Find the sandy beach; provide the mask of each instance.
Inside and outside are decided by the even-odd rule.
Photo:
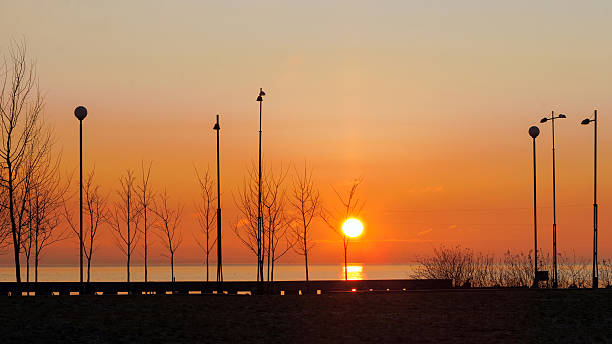
[[[507,290],[473,290],[415,291],[396,293],[343,293],[323,295],[288,296],[196,295],[156,295],[0,297],[0,320],[3,325],[3,342],[53,342],[134,343],[157,342],[161,343],[220,342],[249,343],[272,342],[307,343],[342,342],[346,343],[369,342],[397,343],[402,342],[430,343],[493,342],[612,342],[612,290]]]

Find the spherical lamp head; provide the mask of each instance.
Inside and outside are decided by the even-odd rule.
[[[538,127],[536,126],[531,126],[529,129],[529,135],[534,139],[539,135],[540,131]]]
[[[87,116],[87,109],[83,106],[79,106],[75,108],[74,113],[76,118],[81,121]]]

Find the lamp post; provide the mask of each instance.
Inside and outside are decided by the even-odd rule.
[[[555,161],[555,130],[554,123],[555,119],[563,119],[567,117],[563,113],[556,116],[553,110],[551,113],[551,117],[545,117],[540,120],[540,123],[544,123],[550,120],[552,129],[552,175],[553,197],[553,280],[552,287],[557,289],[558,285],[558,278],[557,255],[556,230],[556,184]]]
[[[534,279],[533,288],[538,288],[538,260],[537,249],[538,251],[537,242],[537,199],[536,194],[537,190],[536,185],[536,143],[535,138],[539,135],[540,131],[537,126],[531,126],[529,129],[529,135],[531,136],[533,144],[533,196],[534,230]]]
[[[82,134],[82,125],[83,121],[87,115],[87,109],[83,106],[79,106],[75,108],[74,113],[75,117],[79,120],[79,130],[80,134],[79,139],[79,151],[80,165],[80,187],[79,191],[80,199],[80,207],[79,214],[80,212],[79,233],[79,241],[80,247],[79,251],[80,261],[80,283],[83,283],[83,229],[83,163]]]
[[[216,116],[216,122],[213,128],[216,132],[217,154],[217,201],[218,205],[217,212],[217,282],[219,286],[219,291],[217,292],[222,292],[220,287],[223,281],[222,264],[222,256],[221,233],[221,213],[220,190],[220,167],[219,140],[220,134],[219,113]]]
[[[594,174],[593,205],[593,256],[592,279],[592,288],[597,290],[598,286],[598,263],[597,252],[598,230],[598,215],[597,192],[597,110],[594,110],[594,115],[593,119],[588,118],[584,119],[581,123],[583,125],[587,125],[593,122],[594,124]]]
[[[262,127],[262,110],[263,96],[265,96],[265,92],[264,92],[261,87],[256,101],[259,102],[259,152],[258,175],[258,223],[257,227],[258,241],[258,278],[263,284],[263,260],[262,255],[265,251],[263,245],[265,241],[263,233],[262,211],[261,207],[262,197]]]

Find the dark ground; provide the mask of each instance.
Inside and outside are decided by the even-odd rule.
[[[0,297],[0,343],[67,342],[110,343],[146,342],[173,343],[206,342],[230,342],[234,343],[265,342],[311,343],[336,342],[350,343],[365,342],[391,343],[410,342],[426,343],[569,342],[581,343],[598,342],[612,342],[612,289],[595,291],[589,290],[479,290],[415,291],[399,293],[357,293],[297,296],[157,295]]]

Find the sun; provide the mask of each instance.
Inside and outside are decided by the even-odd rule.
[[[363,225],[360,220],[359,220],[355,218],[349,218],[343,223],[342,228],[343,233],[347,236],[353,238],[358,236],[362,234],[363,230]]]

